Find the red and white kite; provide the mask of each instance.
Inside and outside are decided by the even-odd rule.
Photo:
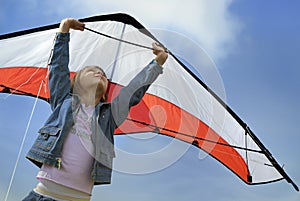
[[[170,56],[165,64],[164,72],[149,89],[140,103],[132,109],[127,119],[115,133],[117,135],[144,132],[154,132],[181,140],[205,151],[229,169],[247,184],[257,184],[268,183],[285,179],[298,191],[298,188],[265,147],[244,122],[189,69],[184,63],[169,51]],[[110,100],[116,96],[121,87],[127,84],[153,57],[153,53],[146,48],[154,41],[158,41],[154,36],[132,17],[125,14],[109,14],[83,19],[89,29],[83,32],[72,32],[70,47],[70,67],[71,76],[79,69],[88,65],[100,65],[105,71],[111,82],[109,96]],[[59,24],[55,24],[0,36],[0,46],[2,50],[0,56],[0,92],[17,94],[38,97],[47,101],[49,97],[47,74],[47,62],[52,48],[54,35]],[[222,114],[222,118],[216,117],[216,114]]]

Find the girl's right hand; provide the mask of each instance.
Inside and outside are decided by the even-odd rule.
[[[59,27],[58,32],[63,33],[68,33],[70,29],[78,30],[83,31],[84,29],[85,24],[75,19],[71,18],[66,18],[62,20]]]

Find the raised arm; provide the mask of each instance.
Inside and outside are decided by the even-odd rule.
[[[68,64],[69,64],[69,43],[70,37],[69,30],[71,29],[80,30],[84,30],[84,24],[76,20],[71,18],[66,19],[62,20],[55,38],[55,41],[52,55],[50,59],[49,68],[49,78],[50,100],[50,104],[53,111],[57,105],[60,104],[69,93],[70,91],[70,80]]]
[[[168,56],[164,49],[157,44],[153,43],[152,45],[154,49],[153,52],[157,57],[152,61],[140,72],[132,79],[130,83],[121,90],[119,94],[112,102],[112,113],[116,126],[120,126],[126,118],[128,114],[131,107],[139,103],[150,86],[157,78],[163,71],[162,66],[165,62]]]

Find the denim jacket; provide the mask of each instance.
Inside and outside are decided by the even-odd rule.
[[[55,167],[60,168],[61,164],[61,155],[64,142],[70,130],[74,124],[73,116],[77,109],[80,103],[80,98],[75,95],[70,93],[70,78],[68,65],[69,63],[69,47],[70,33],[57,33],[55,38],[54,47],[49,65],[49,78],[50,102],[52,113],[47,120],[44,126],[38,132],[39,134],[30,150],[26,156],[31,161],[40,168],[44,163]],[[118,96],[111,102],[99,102],[95,108],[95,115],[92,122],[92,129],[93,133],[92,138],[95,150],[94,162],[91,174],[95,185],[102,184],[109,184],[111,181],[112,163],[115,156],[114,147],[114,131],[126,118],[131,107],[139,103],[149,87],[162,72],[162,67],[153,60],[139,73],[131,81],[128,85],[122,88]]]

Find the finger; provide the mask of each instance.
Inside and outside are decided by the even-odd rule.
[[[83,32],[84,27],[84,23],[81,22],[75,19],[71,18],[69,19],[70,23],[70,28],[77,30],[82,30]]]
[[[152,47],[155,49],[158,49],[159,48],[159,44],[157,42],[153,42],[155,43],[152,43]]]
[[[78,28],[79,30],[84,31],[85,25],[84,23],[80,23],[78,26]]]
[[[152,43],[153,50],[153,54],[157,55],[165,50],[157,43]]]
[[[165,49],[160,43],[156,42],[154,43],[153,44],[153,48],[158,51],[165,51]]]

